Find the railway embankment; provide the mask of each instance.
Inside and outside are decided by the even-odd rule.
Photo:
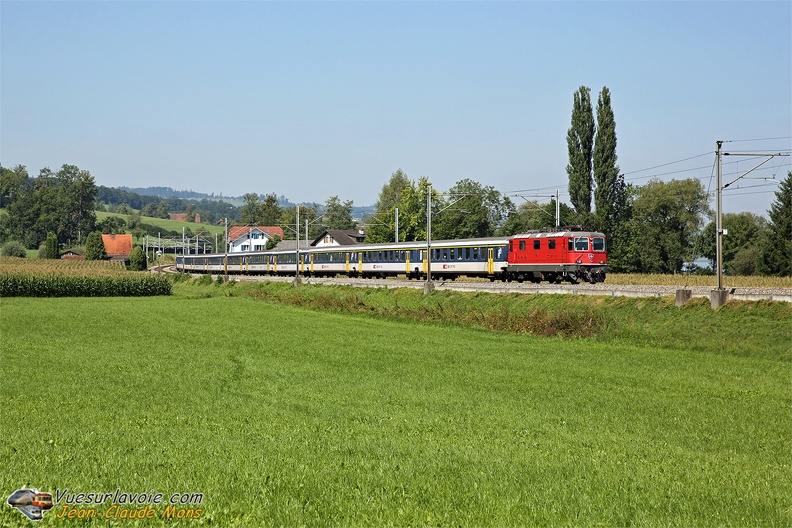
[[[691,290],[691,298],[709,298],[713,286],[655,285],[616,284],[603,283],[593,284],[562,284],[473,281],[458,280],[460,281],[434,281],[434,289],[442,291],[503,293],[531,294],[574,295],[602,297],[628,297],[633,298],[674,297],[679,289]],[[304,284],[323,285],[345,285],[363,288],[403,288],[424,289],[424,281],[399,279],[326,278],[312,277],[301,277],[300,282]],[[792,288],[748,287],[727,288],[730,301],[775,301],[792,303]],[[234,275],[232,280],[249,281],[294,282],[294,277],[246,275]]]
[[[654,348],[685,349],[709,353],[792,359],[792,303],[768,301],[732,301],[716,310],[711,310],[709,298],[695,298],[678,307],[672,294],[640,297],[596,295],[534,295],[505,291],[498,294],[479,291],[458,291],[437,288],[431,295],[424,295],[422,289],[405,287],[360,288],[349,284],[319,285],[312,287],[294,287],[291,280],[267,281],[234,281],[224,284],[200,278],[179,285],[187,295],[194,286],[196,296],[217,295],[252,298],[256,300],[348,315],[353,314],[423,324],[475,327],[493,331],[573,339],[587,339],[614,344],[645,344]]]

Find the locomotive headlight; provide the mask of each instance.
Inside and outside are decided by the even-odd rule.
[[[578,264],[580,264],[583,262],[581,261],[583,260],[580,259],[576,260],[577,265]]]
[[[604,260],[602,260],[601,259],[600,264],[604,264]]]

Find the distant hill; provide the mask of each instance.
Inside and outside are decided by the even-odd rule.
[[[182,190],[178,191],[168,187],[159,187],[133,188],[120,185],[119,189],[145,196],[154,196],[164,198],[196,199],[221,200],[228,202],[236,200],[242,201],[242,197],[223,196],[222,193],[218,195],[214,194],[199,193],[191,190]]]
[[[178,191],[168,187],[157,187],[135,188],[120,186],[117,189],[145,196],[153,196],[166,199],[173,198],[189,200],[191,199],[198,200],[204,199],[209,200],[223,201],[234,205],[238,207],[244,203],[243,197],[225,196],[221,194],[208,194],[195,192],[191,190],[184,190]],[[359,219],[376,212],[376,207],[372,205],[367,206],[353,206],[352,216]],[[277,197],[279,205],[284,208],[290,208],[297,205],[281,195]],[[304,202],[299,205],[312,205]],[[264,199],[264,195],[259,196]],[[324,204],[317,204],[321,206]]]

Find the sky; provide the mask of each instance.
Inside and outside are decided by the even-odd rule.
[[[435,2],[93,1],[0,1],[0,162],[5,168],[24,164],[33,177],[43,168],[70,164],[91,172],[98,185],[138,187],[161,186],[236,197],[249,192],[283,195],[293,202],[323,203],[332,195],[360,206],[373,204],[392,173],[401,168],[412,181],[424,175],[441,192],[468,178],[522,201],[559,192],[567,204],[567,135],[575,90],[589,86],[594,106],[603,86],[610,90],[616,124],[618,164],[628,183],[643,185],[653,177],[663,180],[697,178],[715,195],[715,141],[724,140],[724,153],[789,153],[792,148],[792,2],[588,1]],[[775,157],[723,192],[724,211],[766,214],[778,185],[792,165],[789,157]],[[724,156],[724,184],[741,175],[766,158]]]

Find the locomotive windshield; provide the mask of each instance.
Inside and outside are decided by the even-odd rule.
[[[569,239],[569,250],[580,251],[588,251],[589,247],[589,239],[585,237],[576,237]]]
[[[593,246],[593,250],[596,251],[605,251],[605,239],[601,237],[594,237],[592,240]]]

